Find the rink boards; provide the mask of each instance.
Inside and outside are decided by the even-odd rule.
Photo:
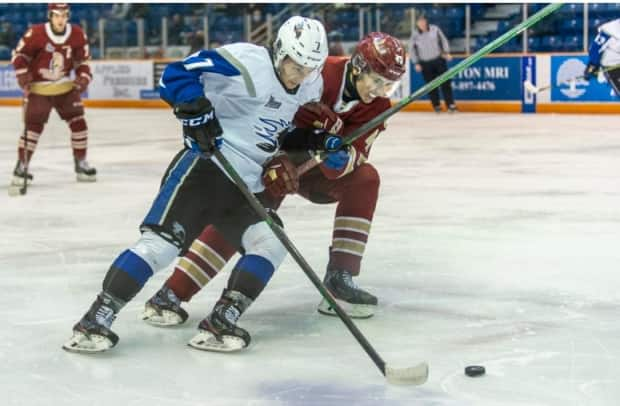
[[[620,100],[613,93],[602,74],[596,79],[591,81],[579,80],[569,85],[568,80],[582,75],[587,63],[587,54],[497,54],[483,58],[457,75],[452,81],[452,86],[460,111],[513,112],[609,113],[620,113]],[[85,105],[93,107],[167,107],[160,101],[156,88],[159,77],[167,61],[140,60],[106,60],[91,62],[93,81],[84,95]],[[7,62],[0,62],[0,105],[19,105],[21,94],[11,65]],[[392,97],[397,100],[412,93],[424,84],[421,75],[410,66],[400,88]],[[539,87],[552,85],[551,89],[534,95],[524,90],[522,83],[527,79]],[[406,109],[414,111],[431,111],[426,97],[409,105]],[[457,57],[448,64],[453,67],[465,57]]]

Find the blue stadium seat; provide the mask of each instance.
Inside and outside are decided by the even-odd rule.
[[[537,51],[539,50],[541,45],[541,41],[540,37],[528,37],[528,51]]]
[[[570,4],[566,4],[558,10],[561,14],[572,14],[576,16],[580,16],[583,14],[584,8],[584,4],[576,3],[568,3]]]
[[[568,19],[566,20],[562,20],[562,22],[560,28],[564,33],[569,32],[575,32],[583,30],[583,19]]]
[[[461,5],[463,6],[454,6],[445,11],[445,16],[450,18],[453,19],[459,19],[464,18],[465,10],[465,5]]]
[[[582,51],[583,49],[582,36],[572,35],[574,36],[568,36],[564,37],[563,42],[563,50],[569,52],[573,52]]]
[[[545,51],[548,52],[553,51],[562,50],[562,40],[560,36],[554,35],[550,35],[548,36],[544,36],[541,41],[541,51]]]
[[[604,19],[600,18],[589,18],[589,28],[595,30],[606,21]]]
[[[11,49],[7,46],[0,45],[0,60],[10,60],[11,58]]]
[[[443,17],[443,9],[440,7],[431,7],[431,8],[427,10],[425,14],[428,18],[430,20],[436,21],[437,18],[439,18]]]

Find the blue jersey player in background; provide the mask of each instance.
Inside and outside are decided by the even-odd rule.
[[[597,72],[602,71],[618,97],[620,97],[620,18],[601,25],[598,29],[598,33],[591,44],[589,50],[589,61],[584,73],[584,77],[589,80],[596,76]]]
[[[322,90],[321,70],[327,56],[327,42],[324,26],[317,20],[296,16],[286,21],[279,30],[272,50],[247,43],[236,43],[212,50],[204,50],[167,66],[160,81],[160,96],[173,107],[175,115],[182,123],[185,148],[178,152],[165,173],[158,193],[140,228],[141,238],[116,258],[105,275],[102,290],[84,316],[73,328],[73,335],[63,346],[65,350],[76,352],[100,352],[115,346],[119,338],[110,328],[122,307],[136,295],[152,275],[170,265],[176,257],[184,252],[207,224],[214,224],[228,241],[244,253],[232,271],[228,284],[212,311],[199,325],[199,333],[189,344],[200,349],[220,351],[231,351],[243,348],[250,343],[249,333],[237,326],[237,320],[258,296],[286,256],[286,251],[265,222],[260,219],[211,154],[218,147],[253,193],[263,191],[262,177],[263,165],[279,151],[278,134],[289,126],[298,108],[306,103],[319,100]]]

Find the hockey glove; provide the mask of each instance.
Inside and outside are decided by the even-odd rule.
[[[279,154],[274,157],[265,167],[263,174],[263,183],[265,187],[265,191],[271,196],[276,199],[282,198],[287,194],[297,193],[299,186],[299,177],[296,166],[292,163],[286,154]]]
[[[84,76],[78,76],[78,78],[77,76],[73,82],[74,86],[74,87],[80,94],[84,92],[87,88],[90,82],[89,78]]]
[[[210,101],[206,98],[202,96],[190,102],[180,103],[174,106],[174,114],[182,122],[185,145],[194,152],[198,152],[202,154],[206,157],[210,157],[216,149],[221,147],[222,139],[221,140],[222,129],[215,115],[214,109]]]
[[[596,64],[589,63],[585,69],[583,75],[584,79],[589,80],[590,80],[596,77],[598,73],[599,66],[595,65]]]
[[[30,85],[33,80],[33,78],[30,72],[23,72],[25,73],[18,74],[16,77],[18,82],[18,86],[23,90],[25,91],[29,90]]]
[[[340,149],[334,152],[328,153],[323,163],[326,167],[332,170],[340,171],[346,166],[350,159],[350,155],[348,147],[343,148],[345,149]]]
[[[340,134],[343,128],[343,123],[339,116],[326,105],[318,102],[310,102],[300,107],[295,116],[293,122],[296,127],[301,128],[313,128],[322,129],[332,134]]]

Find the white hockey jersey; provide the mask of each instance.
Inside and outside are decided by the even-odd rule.
[[[204,94],[213,104],[216,116],[223,130],[223,144],[221,150],[252,192],[257,193],[264,189],[261,178],[264,163],[268,160],[279,150],[278,135],[281,131],[290,125],[298,108],[307,102],[319,100],[322,92],[322,77],[318,74],[307,79],[293,92],[287,90],[277,77],[270,54],[266,48],[246,43],[236,43],[212,50],[199,51],[183,60],[169,65],[164,72],[160,81],[160,95],[171,104],[189,101]],[[217,165],[217,159],[212,158]]]
[[[592,63],[606,67],[614,66],[620,64],[620,19],[616,19],[603,24],[598,29],[598,34],[593,41],[589,51],[590,61]]]

